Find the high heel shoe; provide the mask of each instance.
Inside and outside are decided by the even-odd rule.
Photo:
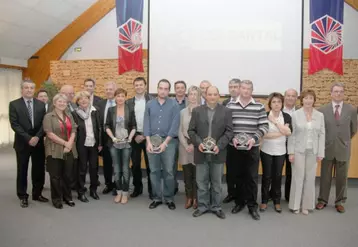
[[[193,209],[197,209],[198,207],[197,199],[193,199],[193,207],[192,205]]]
[[[191,198],[186,198],[185,209],[188,209],[192,207],[193,201]]]
[[[122,195],[121,202],[121,204],[126,204],[128,201],[128,196],[126,195]]]
[[[116,203],[120,203],[122,198],[122,193],[119,191],[117,191],[117,195],[115,196],[114,201]]]

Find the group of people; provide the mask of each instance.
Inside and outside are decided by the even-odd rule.
[[[315,110],[316,95],[313,90],[305,90],[299,95],[300,108],[295,106],[299,94],[293,89],[289,89],[283,94],[275,92],[268,97],[267,112],[264,105],[253,99],[253,82],[246,80],[232,79],[229,83],[230,97],[221,103],[219,90],[208,81],[202,81],[199,86],[188,87],[184,81],[174,82],[175,97],[169,97],[171,83],[164,78],[157,83],[157,94],[155,98],[146,92],[147,84],[145,78],[139,77],[132,82],[136,95],[127,100],[127,91],[110,81],[105,84],[105,100],[95,95],[95,81],[89,78],[84,81],[84,90],[74,94],[74,86],[64,85],[49,105],[46,90],[39,90],[35,99],[35,84],[31,81],[24,81],[21,86],[22,97],[9,103],[10,124],[15,133],[14,145],[17,161],[17,192],[21,207],[28,207],[27,176],[29,158],[32,158],[32,199],[41,202],[49,202],[42,194],[45,177],[45,164],[50,175],[51,199],[55,208],[63,208],[63,203],[75,207],[71,190],[76,190],[80,201],[87,202],[85,182],[87,171],[90,176],[89,196],[98,201],[98,157],[102,155],[105,184],[102,194],[113,193],[115,203],[127,204],[129,197],[135,198],[143,193],[141,158],[143,152],[148,178],[148,193],[151,201],[149,208],[153,209],[164,203],[173,211],[176,207],[174,198],[178,190],[177,174],[178,162],[183,168],[186,198],[185,209],[194,208],[194,218],[210,212],[223,220],[226,216],[221,207],[222,203],[236,202],[231,213],[238,213],[247,207],[253,219],[260,220],[259,212],[265,212],[271,199],[276,212],[281,213],[281,184],[283,167],[286,162],[285,200],[289,201],[289,208],[294,213],[301,212],[306,215],[315,208],[321,210],[327,205],[331,184],[333,167],[336,174],[336,210],[342,214],[345,210],[342,204],[346,201],[347,181],[351,139],[357,131],[357,109],[351,105],[344,103],[344,84],[334,83],[331,88],[332,101],[319,109]],[[317,162],[322,161],[318,204],[315,207],[315,179]],[[261,205],[257,204],[259,159],[263,168],[261,192]],[[225,163],[228,194],[222,202],[222,182]],[[128,195],[131,173],[133,177],[134,191]]]

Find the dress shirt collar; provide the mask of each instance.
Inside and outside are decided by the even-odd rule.
[[[341,110],[343,106],[343,101],[339,102],[341,103],[337,103],[333,101],[332,100],[332,105],[334,112],[336,110],[336,106],[339,105],[339,107],[340,105],[339,110]]]
[[[27,98],[23,97],[24,102],[27,104],[28,104],[28,101],[31,101],[31,105],[33,102],[33,98]]]
[[[241,100],[240,96],[238,96],[235,103],[240,103],[243,107],[244,105]],[[255,104],[256,103],[254,99],[251,97],[251,98],[247,105],[251,103]]]

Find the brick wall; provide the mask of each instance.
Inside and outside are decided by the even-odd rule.
[[[109,60],[87,60],[65,61],[52,61],[50,67],[52,81],[59,87],[64,84],[73,84],[76,91],[81,90],[84,78],[95,78],[97,83],[96,94],[100,96],[104,96],[104,83],[110,80],[116,81],[118,85],[122,87],[128,91],[128,97],[132,97],[134,95],[134,91],[132,87],[132,82],[135,77],[140,76],[146,77],[147,71],[147,61],[145,58],[143,61],[145,71],[143,73],[133,72],[129,72],[122,75],[118,75],[117,64],[117,60],[113,59]],[[321,71],[313,75],[309,76],[307,72],[308,61],[306,59],[303,64],[303,89],[307,89],[310,88],[315,90],[317,95],[317,106],[329,102],[330,88],[331,83],[335,81],[340,81],[345,83],[346,87],[346,101],[358,107],[358,60],[344,60],[344,75],[340,76],[327,70]],[[261,103],[265,103],[266,99],[259,99]],[[281,91],[285,91],[284,87]]]

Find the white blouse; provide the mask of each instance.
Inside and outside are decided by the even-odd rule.
[[[262,151],[267,154],[274,156],[286,155],[286,136],[280,136],[280,137],[272,139],[265,139],[264,137],[261,147],[261,151]],[[269,128],[268,133],[280,132],[276,125],[269,121]],[[277,119],[278,123],[283,124],[284,124],[283,112],[280,112],[279,116]]]

